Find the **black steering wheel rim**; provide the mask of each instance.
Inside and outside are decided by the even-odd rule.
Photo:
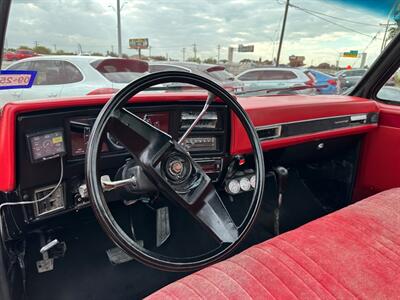
[[[254,222],[261,204],[264,187],[265,175],[263,153],[254,127],[248,115],[233,96],[214,82],[196,74],[177,71],[169,71],[150,74],[142,77],[130,83],[116,94],[108,101],[100,112],[93,126],[87,147],[85,166],[86,178],[89,196],[96,218],[109,238],[129,255],[145,264],[158,269],[170,271],[190,271],[198,269],[220,260],[225,257],[235,249],[247,234]],[[140,246],[129,237],[113,217],[109,209],[101,187],[98,166],[102,137],[112,113],[117,109],[119,109],[136,94],[150,87],[160,84],[172,82],[185,83],[195,85],[208,91],[224,102],[237,116],[247,132],[254,152],[256,177],[257,178],[252,200],[248,213],[244,221],[245,225],[237,241],[196,257],[186,258],[172,258],[157,254]]]

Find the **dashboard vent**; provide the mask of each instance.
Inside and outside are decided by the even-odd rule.
[[[218,116],[217,112],[213,111],[210,111],[205,113],[195,127],[197,129],[216,129],[217,127],[218,120]],[[189,128],[192,123],[196,119],[200,112],[196,111],[186,111],[181,113],[181,120],[180,129],[183,130]]]
[[[257,130],[258,136],[261,141],[264,140],[268,140],[278,138],[281,136],[281,129],[282,129],[281,125],[277,125],[275,126],[270,126],[259,128]]]

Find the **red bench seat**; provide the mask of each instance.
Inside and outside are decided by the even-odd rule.
[[[150,295],[147,299],[297,299],[350,299],[354,298],[373,299],[400,299],[400,188],[383,192],[309,223],[301,227],[254,246],[233,257],[204,269],[173,283]]]

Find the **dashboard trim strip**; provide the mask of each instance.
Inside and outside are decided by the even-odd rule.
[[[374,114],[376,113],[363,113],[361,114],[339,115],[335,116],[319,118],[307,119],[299,121],[288,122],[273,124],[274,125],[258,126],[256,128],[257,132],[270,129],[276,128],[280,128],[279,133],[273,136],[268,137],[260,138],[260,141],[264,141],[280,139],[295,137],[325,132],[329,132],[341,129],[341,130],[351,128],[358,126],[362,126],[376,124],[378,119],[375,121],[368,123],[368,115]],[[305,124],[316,121],[316,122],[325,120],[331,120],[337,124],[349,124],[346,126],[329,129],[323,129],[318,131],[299,133],[301,134],[293,134],[285,136],[282,136],[282,132],[284,128],[284,126],[296,124]],[[352,123],[355,122],[359,122],[361,121],[364,123]],[[348,120],[343,120],[343,118],[348,118]],[[339,120],[336,123],[335,120]]]

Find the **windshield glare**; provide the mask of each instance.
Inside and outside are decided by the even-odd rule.
[[[9,71],[33,71],[35,78],[31,86],[19,87],[4,87],[8,79],[4,77],[0,83],[0,103],[38,99],[71,97],[116,92],[128,83],[148,73],[176,70],[202,75],[241,97],[302,94],[307,95],[328,95],[345,93],[356,85],[385,47],[398,32],[400,7],[395,0],[376,3],[369,1],[315,0],[268,1],[260,0],[193,1],[173,0],[120,1],[120,10],[116,9],[117,0],[69,0],[47,1],[13,0],[11,8],[3,53],[1,69]],[[174,89],[174,92],[189,92],[187,85],[171,84],[158,89]],[[287,7],[287,19],[283,25],[286,3]],[[391,86],[395,88],[399,80],[392,80]],[[119,10],[121,26],[116,25]]]

